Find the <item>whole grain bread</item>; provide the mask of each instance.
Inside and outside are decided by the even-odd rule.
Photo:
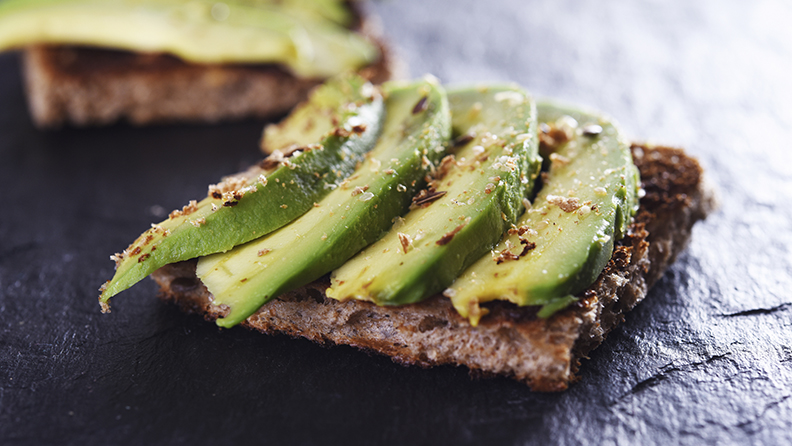
[[[624,319],[624,315],[645,297],[648,291],[687,244],[694,223],[704,218],[715,206],[714,196],[705,183],[700,165],[680,149],[634,145],[632,149],[634,160],[640,171],[645,195],[627,236],[619,242],[607,267],[577,303],[547,319],[537,318],[535,307],[520,307],[504,302],[486,303],[489,313],[474,328],[452,308],[449,300],[439,295],[420,303],[398,307],[379,307],[368,302],[355,301],[339,302],[326,297],[324,293],[329,284],[326,278],[281,296],[266,304],[241,325],[267,333],[280,333],[303,337],[324,344],[345,344],[390,356],[396,362],[426,366],[453,364],[465,366],[476,375],[505,375],[523,382],[538,391],[558,391],[566,389],[573,380],[583,358],[603,341],[609,332]],[[224,310],[211,304],[211,295],[195,276],[195,260],[163,267],[151,275],[161,288],[161,298],[178,304],[186,311],[202,314],[210,321],[222,315]]]
[[[23,73],[30,112],[35,124],[42,128],[58,127],[66,123],[79,126],[107,124],[122,119],[138,125],[167,122],[213,122],[250,117],[269,118],[281,115],[306,98],[309,90],[325,80],[297,78],[276,64],[249,65],[239,64],[192,64],[166,54],[146,54],[84,47],[39,45],[26,48],[23,54]],[[376,18],[363,14],[356,5],[353,10],[359,18],[353,28],[368,37],[380,48],[380,58],[360,71],[363,76],[377,84],[400,75],[403,68],[380,37],[379,25]]]

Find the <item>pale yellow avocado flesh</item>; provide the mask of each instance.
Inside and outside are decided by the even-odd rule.
[[[142,52],[169,53],[193,63],[279,63],[296,75],[305,78],[326,78],[348,70],[355,70],[371,63],[379,56],[377,48],[362,36],[322,17],[321,12],[307,12],[294,0],[283,7],[267,1],[228,0],[224,2],[204,0],[6,0],[0,3],[0,51],[35,44],[59,44],[86,45]]]

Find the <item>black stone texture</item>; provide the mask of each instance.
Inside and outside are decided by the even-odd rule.
[[[257,141],[263,122],[251,121],[213,126],[111,127],[40,132],[32,127],[24,100],[17,54],[0,54],[0,443],[7,445],[74,444],[230,444],[234,442],[286,444],[792,444],[792,152],[789,148],[792,126],[792,5],[782,1],[510,1],[398,0],[368,5],[381,16],[385,32],[416,76],[431,72],[444,82],[514,81],[541,95],[597,107],[614,116],[634,138],[680,146],[701,160],[722,201],[720,210],[695,228],[693,242],[644,301],[583,365],[580,381],[562,394],[540,394],[508,379],[469,379],[466,369],[404,367],[348,347],[323,348],[304,340],[264,336],[241,329],[224,330],[157,300],[155,285],[148,279],[115,298],[111,315],[100,315],[96,289],[113,274],[110,258],[167,211],[205,194],[207,185],[258,160]]]

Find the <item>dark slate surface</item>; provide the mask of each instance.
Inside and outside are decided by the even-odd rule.
[[[788,148],[792,126],[792,8],[783,2],[663,1],[622,2],[401,0],[375,4],[390,38],[397,43],[414,76],[430,71],[444,81],[501,80],[519,82],[538,94],[600,107],[617,118],[634,137],[682,146],[701,160],[721,196],[721,210],[695,229],[693,243],[639,307],[584,364],[581,381],[563,394],[536,394],[510,379],[471,380],[464,369],[446,367],[430,370],[403,367],[346,347],[322,348],[303,340],[261,336],[238,328],[224,331],[157,301],[154,283],[146,280],[116,299],[112,315],[100,315],[96,299],[98,286],[113,274],[109,254],[122,248],[162,213],[204,193],[206,184],[257,159],[256,142],[262,122],[247,122],[210,127],[172,126],[141,129],[120,125],[108,128],[41,133],[33,129],[26,114],[16,55],[0,55],[0,428],[1,444],[210,444],[251,441],[279,444],[488,444],[702,444],[791,444],[792,440],[792,153]]]

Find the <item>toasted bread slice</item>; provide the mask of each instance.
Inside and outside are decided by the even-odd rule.
[[[167,122],[213,122],[250,117],[269,118],[281,115],[306,98],[309,90],[325,80],[297,78],[276,64],[253,65],[233,64],[193,64],[165,54],[146,54],[82,47],[58,46],[32,46],[23,51],[23,71],[30,111],[35,125],[44,128],[57,127],[67,123],[78,126],[97,125],[123,120],[139,125]],[[360,71],[363,76],[377,84],[398,76],[402,68],[379,36],[379,30],[375,19],[364,15],[356,7],[355,12],[363,19],[354,27],[374,41],[380,50],[380,59]]]
[[[464,365],[476,374],[509,376],[525,383],[536,391],[558,391],[566,389],[575,378],[580,359],[602,342],[606,336],[647,293],[687,244],[694,223],[704,218],[714,207],[714,195],[706,186],[700,164],[679,149],[636,145],[632,149],[635,162],[639,169],[646,194],[627,236],[618,243],[610,262],[594,284],[582,294],[579,302],[547,319],[536,317],[537,308],[516,306],[505,302],[486,303],[489,312],[475,328],[455,311],[448,299],[438,295],[420,303],[396,307],[379,307],[371,303],[354,300],[340,302],[326,297],[327,280],[316,282],[269,302],[242,324],[265,333],[284,333],[307,338],[320,343],[346,344],[387,355],[397,362],[425,366],[444,364]],[[200,313],[211,321],[224,314],[222,309],[211,304],[211,295],[195,276],[195,261],[188,261],[163,267],[152,275],[160,286],[162,299],[177,303],[186,311]]]

